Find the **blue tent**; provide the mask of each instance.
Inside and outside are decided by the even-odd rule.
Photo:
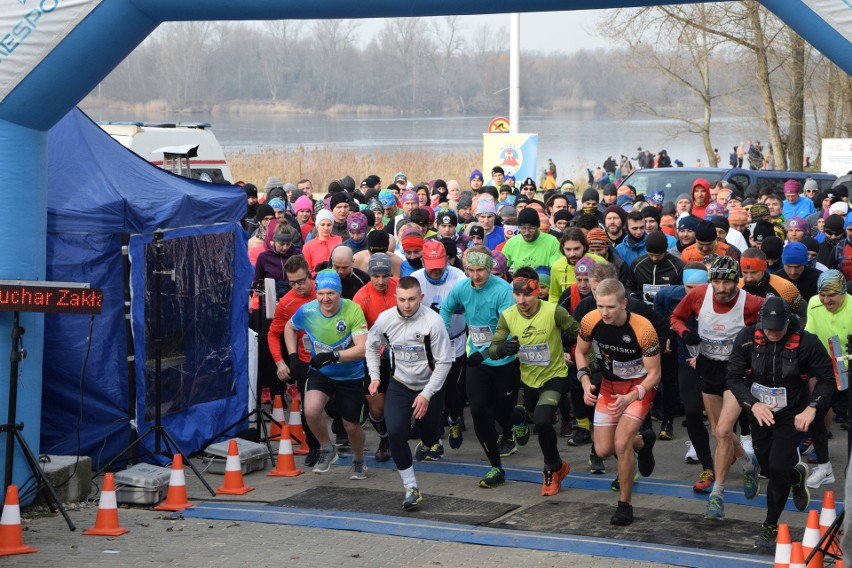
[[[47,281],[88,283],[105,291],[103,312],[92,319],[81,315],[50,314],[45,317],[41,453],[90,455],[96,469],[114,457],[132,440],[132,420],[141,435],[153,422],[155,269],[161,271],[162,402],[163,424],[185,452],[194,454],[204,442],[241,416],[247,405],[247,293],[251,278],[246,235],[239,223],[246,211],[245,193],[238,187],[215,185],[179,177],[153,166],[123,147],[76,108],[49,130],[48,143]],[[152,245],[152,236],[156,230],[163,229],[161,249]],[[143,446],[152,450],[154,437],[148,435]],[[129,326],[125,314],[125,299],[129,300]]]

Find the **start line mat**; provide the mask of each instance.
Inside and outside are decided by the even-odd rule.
[[[498,522],[486,525],[494,528],[606,538],[695,549],[712,550],[759,556],[766,556],[766,552],[754,548],[754,541],[761,527],[760,523],[729,519],[718,521],[708,521],[697,515],[675,511],[634,507],[635,522],[631,525],[624,527],[610,525],[610,518],[615,511],[615,506],[571,502],[549,501],[528,508]],[[790,533],[794,540],[801,540],[802,531],[793,526]]]
[[[331,510],[404,517],[410,517],[415,513],[417,518],[443,522],[471,525],[481,525],[494,520],[517,508],[517,505],[435,495],[425,494],[423,503],[416,508],[416,513],[403,511],[401,506],[404,495],[403,490],[395,491],[333,486],[320,486],[303,491],[285,499],[269,503],[269,506]]]

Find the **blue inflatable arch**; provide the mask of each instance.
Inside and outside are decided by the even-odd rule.
[[[376,0],[366,3],[337,0],[319,0],[298,3],[292,0],[0,0],[0,194],[5,205],[0,209],[0,279],[44,280],[46,271],[47,130],[60,120],[163,21],[364,18],[577,10],[688,3],[684,1],[644,2],[633,0],[527,0],[520,4],[515,0],[409,0]],[[848,73],[852,75],[852,3],[848,0],[761,0],[763,4]],[[36,454],[39,448],[44,324],[40,314],[22,314],[22,324],[27,330],[24,341],[28,354],[19,376],[18,419],[27,425],[23,433]],[[8,393],[9,357],[0,356],[0,417],[5,424]],[[11,336],[11,314],[0,313],[0,344]],[[19,484],[28,477],[22,455],[15,460],[14,480]]]

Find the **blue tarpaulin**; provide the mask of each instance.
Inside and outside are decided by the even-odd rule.
[[[245,195],[241,188],[193,181],[159,169],[121,146],[76,108],[48,131],[48,146],[47,281],[85,282],[104,291],[104,311],[94,318],[90,354],[86,357],[90,318],[78,315],[48,314],[45,320],[41,453],[90,455],[96,469],[114,457],[132,440],[131,419],[134,414],[140,434],[154,422],[154,272],[157,267],[168,273],[160,278],[163,349],[163,424],[187,454],[200,450],[200,445],[239,417],[247,406],[247,293],[252,273],[246,250],[246,235],[239,223],[246,211]],[[125,319],[125,274],[122,247],[125,242],[130,255],[131,339]],[[136,399],[130,402],[129,348],[133,356]],[[151,238],[157,229],[164,230],[160,260]],[[145,438],[144,449],[153,450],[154,436]],[[76,425],[81,414],[79,440]],[[82,385],[79,377],[86,361]]]

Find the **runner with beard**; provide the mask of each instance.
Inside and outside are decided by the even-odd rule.
[[[606,260],[598,255],[589,253],[589,245],[585,235],[580,228],[568,228],[563,234],[559,241],[563,257],[554,262],[551,269],[551,281],[549,289],[549,301],[553,303],[558,302],[561,295],[575,280],[575,267],[578,261],[583,258],[590,258],[595,262],[606,262]]]

